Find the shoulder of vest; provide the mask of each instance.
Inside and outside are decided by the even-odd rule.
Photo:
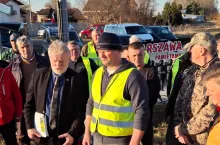
[[[97,71],[103,71],[104,69],[104,67],[102,66],[98,68]]]
[[[82,57],[82,60],[89,60],[89,58],[87,57]]]
[[[93,46],[93,41],[91,41],[87,43],[89,44],[87,45],[91,45],[92,44]]]

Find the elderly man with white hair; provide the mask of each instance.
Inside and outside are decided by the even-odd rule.
[[[132,35],[129,39],[129,44],[136,42],[140,42],[141,41],[140,38],[139,39],[137,35]]]
[[[59,40],[55,40],[57,41],[52,42],[48,49],[48,53],[51,65],[51,68],[43,68],[38,70],[33,73],[31,81],[27,92],[26,103],[24,109],[24,113],[28,136],[36,142],[36,144],[43,145],[70,145],[78,143],[78,138],[83,134],[84,128],[83,130],[84,125],[86,101],[83,88],[81,76],[76,72],[68,68],[70,57],[70,52],[67,47],[65,43]],[[43,125],[48,132],[47,137],[39,133],[39,128],[35,127],[35,122],[40,118],[34,117],[36,112],[42,115],[45,123]]]
[[[26,98],[26,94],[28,87],[28,85],[31,79],[32,73],[37,69],[45,67],[49,67],[49,60],[46,58],[35,53],[33,49],[33,44],[30,38],[24,35],[17,38],[16,43],[18,51],[18,55],[15,56],[11,61],[10,68],[11,66],[12,73],[20,89],[21,95],[22,93],[23,105],[24,105]],[[17,123],[17,137],[19,140],[19,144],[23,144],[30,145],[30,140],[27,135],[24,118],[22,117],[20,122]]]

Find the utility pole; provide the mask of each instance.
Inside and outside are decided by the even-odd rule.
[[[58,0],[57,3],[57,17],[58,31],[58,35],[59,39],[63,41],[64,42],[68,42],[69,38],[68,25],[68,19],[67,4],[66,0]]]
[[[29,16],[30,14],[29,20],[30,18],[29,22],[30,30],[29,35],[32,36],[32,25],[31,27],[32,17],[31,4],[30,0],[29,1]]]

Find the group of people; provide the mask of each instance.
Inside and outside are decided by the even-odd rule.
[[[49,46],[48,51],[48,58],[40,55],[34,52],[33,44],[30,38],[26,36],[19,36],[13,33],[10,37],[12,48],[1,54],[3,59],[8,60],[8,62],[1,60],[0,67],[1,78],[0,79],[0,131],[5,141],[6,145],[24,144],[29,145],[32,139],[36,144],[43,145],[51,145],[62,144],[67,145],[79,143],[79,139],[83,137],[82,144],[87,145],[92,141],[91,133],[93,137],[93,144],[138,144],[141,142],[144,144],[153,144],[153,126],[152,122],[153,106],[156,104],[160,89],[160,84],[156,70],[152,67],[144,63],[145,53],[145,49],[142,43],[137,41],[130,44],[128,48],[129,54],[129,61],[121,57],[122,46],[117,35],[110,33],[103,33],[100,37],[100,33],[97,29],[92,32],[92,41],[87,44],[81,49],[76,41],[70,41],[66,44],[60,40],[53,40]],[[41,123],[41,128],[36,127],[39,119]],[[42,134],[42,127],[46,134]]]
[[[48,58],[40,55],[34,52],[33,43],[27,36],[19,36],[12,34],[10,38],[12,48],[4,53],[2,58],[8,59],[9,63],[1,61],[0,74],[0,131],[7,145],[25,144],[30,145],[31,139],[38,145],[74,145],[79,144],[79,139],[82,138],[82,145],[105,145],[109,144],[122,145],[138,145],[141,143],[144,145],[153,145],[153,109],[160,95],[161,85],[157,70],[154,65],[150,65],[150,60],[144,46],[137,37],[131,36],[129,47],[123,48],[117,35],[105,32],[100,35],[99,30],[92,30],[92,41],[88,43],[81,49],[76,41],[70,41],[65,43],[60,40],[53,40],[49,46],[48,51]],[[170,71],[171,72],[169,86],[169,100],[166,111],[166,120],[168,120],[168,128],[166,138],[166,145],[192,144],[194,145],[217,144],[220,142],[218,135],[219,131],[219,120],[220,91],[218,90],[220,73],[217,52],[217,43],[213,36],[208,33],[203,32],[195,35],[185,47],[187,52],[175,60]],[[36,122],[40,121],[40,129]]]

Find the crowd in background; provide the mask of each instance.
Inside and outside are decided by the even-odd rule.
[[[194,35],[189,43],[184,48],[186,52],[173,61],[164,62],[161,60],[157,63],[150,59],[149,55],[137,36],[131,36],[128,46],[123,47],[117,35],[110,33],[101,33],[97,30],[92,30],[92,40],[80,48],[79,44],[75,41],[70,41],[65,43],[57,39],[51,40],[48,50],[44,57],[34,52],[33,44],[30,38],[26,36],[11,35],[10,40],[12,48],[1,54],[3,59],[0,63],[0,132],[5,141],[6,145],[10,145],[23,144],[30,145],[32,139],[35,144],[44,145],[63,145],[79,144],[88,145],[92,143],[96,145],[105,145],[109,144],[120,145],[138,145],[141,143],[144,145],[153,145],[153,109],[158,99],[162,100],[160,94],[160,90],[164,90],[166,85],[167,97],[169,98],[165,113],[165,119],[168,123],[168,127],[166,135],[166,145],[179,145],[183,144],[194,145],[216,145],[220,144],[220,131],[219,127],[220,123],[220,93],[219,89],[220,81],[220,66],[218,57],[220,48],[220,41],[218,41],[210,34],[205,32],[201,32]],[[47,134],[44,138],[36,127],[36,112],[41,114]]]

